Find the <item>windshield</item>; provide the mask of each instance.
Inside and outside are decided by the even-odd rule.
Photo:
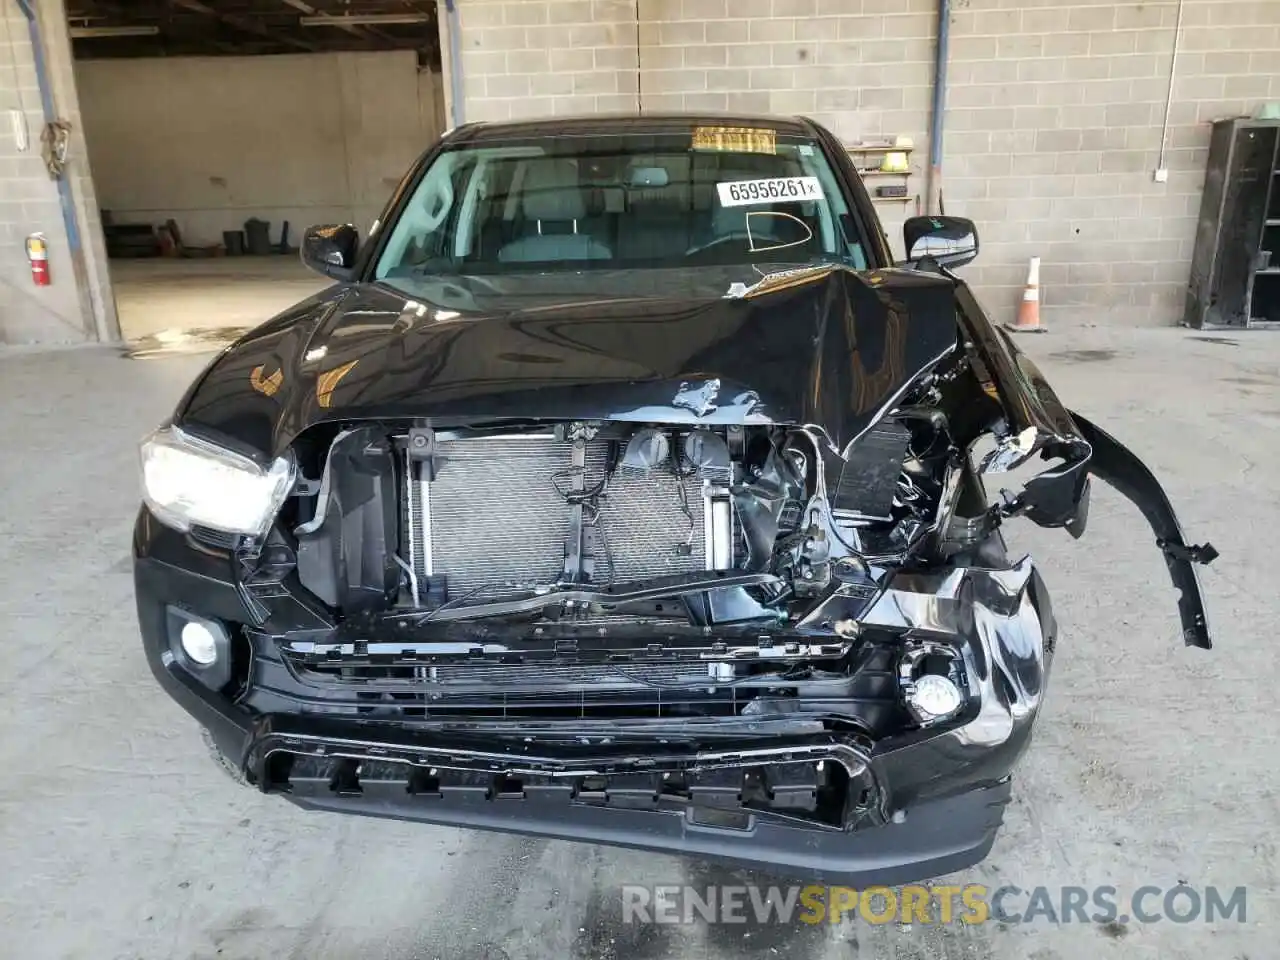
[[[447,150],[432,162],[391,231],[374,270],[378,280],[525,272],[541,273],[742,266],[757,277],[763,264],[775,268],[834,261],[862,269],[868,265],[854,221],[830,165],[817,141],[763,129],[696,128],[681,134],[608,135],[526,139]]]

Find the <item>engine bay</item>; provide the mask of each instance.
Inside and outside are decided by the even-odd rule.
[[[744,425],[703,426],[586,421],[434,429],[428,426],[364,425],[337,433],[327,454],[323,478],[313,483],[314,513],[296,526],[299,579],[322,600],[349,613],[372,608],[425,616],[433,621],[500,619],[523,623],[538,620],[620,625],[655,619],[701,626],[750,623],[800,624],[837,589],[873,583],[872,561],[898,560],[944,524],[940,504],[955,497],[959,470],[939,416],[906,415],[885,419],[843,456],[814,428]]]
[[[1015,417],[1000,401],[991,374],[1008,357],[962,346],[916,377],[851,439],[839,443],[820,425],[709,418],[693,384],[682,383],[666,419],[640,419],[633,410],[595,419],[451,418],[336,421],[305,432],[294,444],[300,478],[268,539],[244,557],[243,597],[261,600],[260,628],[246,631],[258,659],[262,696],[321,698],[328,708],[375,720],[629,723],[820,724],[879,737],[965,719],[973,709],[985,659],[972,610],[1032,647],[1041,642],[1025,631],[1041,614],[1042,590],[1028,558],[1011,564],[998,528],[1006,518],[1023,515],[1040,525],[1083,533],[1093,446],[1106,450],[1106,479],[1141,504],[1144,482],[1130,453],[1082,419],[1074,420],[1046,389]],[[272,630],[268,612],[278,597],[314,597],[313,629]],[[989,500],[982,477],[1017,468],[1036,455],[1049,463],[1015,491]],[[1160,517],[1172,574],[1184,576],[1180,550],[1211,560],[1212,548],[1184,547],[1175,522]],[[1033,366],[1021,359],[1018,374],[1038,383]],[[1189,610],[1193,631],[1204,618]]]

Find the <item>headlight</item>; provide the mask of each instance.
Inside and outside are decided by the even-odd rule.
[[[292,459],[278,458],[266,470],[247,458],[187,434],[174,427],[160,429],[144,440],[140,448],[144,500],[153,513],[166,524],[185,531],[195,524],[230,533],[264,535],[295,482],[295,465]]]

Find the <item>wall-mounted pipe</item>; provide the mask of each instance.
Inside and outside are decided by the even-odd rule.
[[[450,54],[449,61],[449,80],[451,96],[450,125],[453,129],[459,127],[464,123],[465,112],[460,37],[460,20],[455,0],[444,0]]]
[[[99,341],[105,342],[113,339],[112,332],[106,328],[88,293],[88,280],[79,225],[68,176],[64,173],[55,178],[78,298],[82,312],[93,319],[93,332]],[[57,119],[51,79],[48,71],[39,19],[31,0],[16,0],[18,8],[27,21],[29,38],[33,53],[33,61],[45,124],[51,123]]]
[[[942,213],[942,178],[944,125],[947,85],[947,68],[949,57],[949,34],[951,10],[950,0],[938,0],[937,39],[935,57],[935,71],[933,88],[930,139],[930,165],[927,189],[928,193],[926,209],[928,213]]]
[[[1158,169],[1162,170],[1166,169],[1166,152],[1171,110],[1180,46],[1180,40],[1184,8],[1184,0],[1178,0],[1171,56],[1169,79],[1162,125]]]

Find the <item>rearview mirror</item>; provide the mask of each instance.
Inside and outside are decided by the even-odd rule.
[[[353,225],[337,225],[315,226],[306,230],[301,247],[301,257],[304,264],[310,269],[339,281],[348,281],[353,278],[355,261],[359,243],[358,231]]]
[[[966,218],[939,215],[911,217],[904,222],[903,230],[908,263],[917,264],[926,259],[930,259],[940,265],[952,267],[963,265],[976,258],[980,246],[975,224]]]

